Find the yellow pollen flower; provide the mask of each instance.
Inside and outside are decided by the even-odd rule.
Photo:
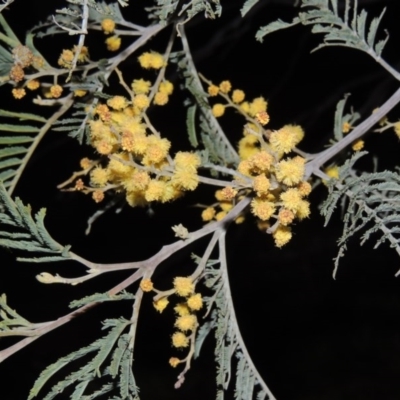
[[[179,348],[183,347],[187,347],[189,344],[189,339],[184,333],[180,332],[175,332],[172,336],[172,343],[173,347]]]
[[[142,279],[140,283],[140,288],[141,288],[143,292],[149,292],[153,290],[153,284],[151,280],[149,279]]]
[[[32,80],[31,80],[27,83],[26,87],[30,90],[35,90],[39,88],[40,86],[40,82],[38,80],[34,79]]]
[[[142,68],[148,69],[152,68],[155,69],[159,69],[166,65],[165,61],[163,57],[160,53],[154,52],[146,52],[139,56],[138,59],[140,64]]]
[[[181,363],[181,360],[175,357],[171,357],[169,360],[169,364],[174,368],[180,363]]]
[[[95,144],[96,150],[97,150],[99,154],[106,155],[110,154],[112,152],[113,148],[112,144],[110,143],[106,140],[101,140]]]
[[[197,311],[201,309],[203,305],[203,302],[202,297],[200,293],[197,293],[192,295],[188,298],[187,303],[190,309],[194,311]]]
[[[263,111],[259,112],[255,115],[256,119],[261,125],[267,125],[270,120],[269,114],[267,112]]]
[[[270,168],[274,160],[273,156],[264,150],[261,151],[259,151],[253,155],[248,159],[251,164],[251,166],[252,170],[256,173],[263,173],[267,172]]]
[[[281,194],[280,197],[281,201],[282,201],[285,208],[294,212],[296,212],[300,204],[303,200],[301,194],[298,189],[294,188],[291,188]]]
[[[229,201],[233,200],[236,196],[238,192],[233,188],[229,186],[224,188],[221,191],[221,196],[223,200]]]
[[[249,105],[249,109],[248,114],[253,117],[255,117],[257,113],[262,112],[266,112],[267,108],[267,103],[263,97],[257,97],[259,98],[255,98]]]
[[[201,215],[203,221],[207,222],[212,220],[214,217],[216,213],[215,209],[212,207],[206,207],[208,208],[204,209]]]
[[[132,89],[135,94],[147,94],[150,90],[151,86],[151,82],[150,81],[146,81],[142,79],[138,79],[140,80],[134,80],[131,85]]]
[[[75,183],[75,190],[79,191],[84,189],[84,181],[83,183],[82,179],[78,179]]]
[[[51,97],[55,98],[59,98],[61,95],[63,91],[63,88],[59,85],[54,85],[50,87],[50,91]]]
[[[197,322],[197,320],[196,316],[192,314],[187,314],[189,315],[180,316],[177,318],[174,325],[180,330],[185,332],[189,330],[194,330],[196,326]]]
[[[231,81],[222,81],[219,86],[219,89],[222,93],[226,94],[231,90],[232,86],[230,82]]]
[[[226,217],[227,213],[226,211],[222,211],[218,212],[215,216],[215,220],[217,221],[221,221],[222,219]]]
[[[89,56],[88,47],[86,46],[82,46],[82,47],[78,56],[77,62],[81,63],[89,61]],[[75,45],[73,49],[74,55],[77,51],[78,46]]]
[[[185,297],[193,293],[194,291],[194,284],[191,278],[189,277],[175,277],[173,283],[175,291],[179,296]]]
[[[114,20],[113,20],[109,18],[105,18],[101,23],[101,27],[104,33],[107,34],[113,33],[116,24],[115,24]]]
[[[293,150],[294,147],[302,140],[304,136],[304,132],[300,126],[294,125],[285,125],[284,127],[278,130],[271,133],[270,138],[270,143],[273,149],[279,153],[288,153]]]
[[[175,169],[175,170],[171,180],[172,184],[177,187],[184,190],[188,190],[192,191],[196,189],[199,183],[199,177],[196,171],[180,167]]]
[[[219,92],[219,87],[215,85],[210,85],[207,90],[209,95],[212,97],[217,96]]]
[[[281,209],[278,215],[278,220],[280,224],[286,226],[292,223],[295,217],[295,214],[290,210],[284,208],[282,209]]]
[[[267,194],[269,189],[270,189],[270,182],[268,178],[264,175],[259,175],[254,178],[253,183],[253,188],[257,193],[258,196],[261,196]]]
[[[177,152],[174,158],[175,165],[178,169],[180,167],[189,169],[195,172],[200,165],[201,163],[200,157],[196,154],[191,152],[185,152],[179,151],[181,152]]]
[[[86,157],[80,160],[80,167],[84,170],[90,168],[92,165],[92,161],[88,158]]]
[[[147,95],[143,94],[139,94],[135,96],[133,100],[133,105],[139,109],[139,110],[143,110],[147,108],[150,104],[150,100]]]
[[[220,117],[224,114],[225,110],[225,106],[223,104],[217,103],[212,108],[212,112],[215,117]]]
[[[331,178],[335,179],[339,179],[339,168],[337,165],[333,165],[325,169],[325,173]],[[321,181],[326,185],[327,183],[326,179]]]
[[[117,36],[112,36],[108,38],[107,38],[105,42],[108,50],[111,51],[118,51],[121,45],[121,38]]]
[[[185,303],[179,303],[174,307],[174,311],[180,316],[184,316],[190,314],[190,310],[187,304]]]
[[[170,81],[166,80],[165,81],[160,83],[158,91],[165,94],[169,96],[170,95],[173,93],[174,86],[173,85]]]
[[[310,183],[305,181],[303,181],[299,183],[297,187],[300,193],[303,197],[307,196],[311,193],[312,187]]]
[[[354,144],[353,142],[352,149],[355,151],[359,151],[364,148],[364,141],[360,139],[361,140],[357,140]]]
[[[277,180],[289,186],[297,185],[303,178],[305,170],[305,159],[301,157],[297,156],[291,159],[280,161],[276,166],[275,173]]]
[[[96,168],[92,170],[90,175],[91,181],[91,183],[95,186],[103,187],[107,184],[108,178],[108,171],[105,169],[100,167],[96,167]]]
[[[77,97],[81,97],[85,96],[87,92],[85,90],[77,89],[78,90],[74,90],[74,96]]]
[[[242,160],[248,159],[260,151],[259,147],[257,147],[259,143],[259,140],[257,136],[253,134],[245,134],[247,135],[240,139],[238,148],[239,152],[239,155]]]
[[[247,176],[251,176],[251,167],[252,167],[251,163],[247,160],[244,160],[239,163],[238,168],[237,168],[240,173]]]
[[[156,93],[154,97],[153,103],[156,105],[162,106],[168,103],[169,99],[169,96],[165,93],[160,91]]]
[[[16,65],[14,65],[11,67],[9,75],[10,79],[17,83],[23,80],[25,75],[25,73],[22,67],[18,64]]]
[[[97,203],[101,202],[104,198],[104,194],[103,191],[99,190],[97,190],[93,192],[92,196],[93,200]]]
[[[72,50],[70,50],[64,49],[61,54],[58,60],[58,64],[62,67],[65,68],[71,68],[72,66],[72,62],[74,58],[74,54]]]
[[[352,128],[351,124],[348,122],[344,122],[342,126],[342,132],[345,134],[349,132]]]
[[[166,308],[169,303],[167,296],[162,298],[153,303],[154,308],[160,313]]]
[[[310,204],[308,201],[304,200],[302,200],[298,205],[296,215],[297,218],[301,220],[309,217],[310,213]]]
[[[232,96],[232,101],[237,104],[242,102],[244,100],[245,96],[245,93],[241,90],[237,89],[233,91]]]
[[[249,102],[245,101],[240,104],[240,108],[245,114],[249,114],[250,110],[250,106]]]
[[[22,99],[26,94],[26,93],[25,89],[21,88],[15,88],[13,89],[12,90],[12,94],[15,99]]]
[[[263,200],[259,198],[254,198],[251,203],[251,212],[256,216],[262,220],[265,221],[269,220],[275,211],[275,204],[272,202]]]
[[[137,171],[130,177],[129,181],[129,185],[131,185],[132,189],[135,190],[145,191],[150,183],[151,179],[149,175],[146,171]]]
[[[289,227],[279,226],[275,231],[273,234],[273,237],[275,241],[275,245],[280,248],[289,242],[292,237],[291,229]]]
[[[219,203],[219,205],[224,212],[229,212],[233,207],[233,206],[232,202],[228,201],[223,201]]]
[[[116,95],[118,96],[113,96],[113,97],[107,100],[107,105],[114,109],[115,110],[121,110],[125,108],[128,104],[128,102],[126,98],[122,96],[120,96]]]
[[[145,199],[150,202],[153,201],[160,201],[163,196],[164,190],[165,192],[165,187],[166,183],[162,181],[159,181],[154,179],[149,182],[149,183],[145,193]]]

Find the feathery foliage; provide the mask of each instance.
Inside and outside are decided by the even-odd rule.
[[[5,294],[0,295],[0,336],[9,336],[13,335],[13,329],[21,328],[29,328],[32,324],[27,320],[20,315],[14,310],[8,306],[7,302],[7,298]]]
[[[101,390],[96,392],[91,395],[83,395],[89,383],[102,375],[105,369],[104,364],[111,355],[112,359],[108,374],[114,374],[117,369],[121,376],[119,384],[121,392],[125,394],[127,384],[128,388],[126,396],[121,396],[123,400],[129,395],[133,393],[137,393],[137,388],[133,385],[131,376],[128,372],[128,385],[126,381],[127,368],[131,371],[131,351],[127,345],[128,343],[126,336],[122,335],[123,332],[130,323],[130,321],[121,318],[106,320],[103,324],[103,329],[111,328],[108,334],[90,345],[72,353],[60,359],[49,366],[41,373],[30,392],[28,400],[35,398],[43,388],[50,378],[67,365],[72,362],[80,359],[95,351],[96,355],[82,367],[54,385],[48,393],[43,399],[50,400],[54,398],[70,386],[75,386],[74,392],[71,399],[79,399],[83,398],[92,399],[110,391],[114,387],[110,384],[104,385]],[[110,354],[115,346],[116,348],[112,355]],[[123,351],[122,358],[120,355],[122,347]],[[115,361],[117,357],[120,361]]]
[[[241,336],[232,301],[227,273],[225,240],[223,232],[219,239],[219,260],[211,260],[206,265],[205,275],[206,275],[205,285],[214,292],[212,296],[205,299],[208,310],[215,307],[210,320],[199,331],[196,343],[196,355],[200,350],[201,346],[207,335],[214,329],[216,342],[215,351],[215,357],[217,365],[217,373],[216,377],[217,387],[217,400],[224,398],[224,393],[229,387],[233,374],[235,374],[235,400],[251,400],[255,396],[259,399],[273,399],[272,395],[256,369],[248,353]],[[235,365],[235,371],[232,370]]]
[[[92,295],[87,296],[81,299],[72,301],[69,306],[71,308],[77,308],[91,303],[106,302],[111,301],[130,300],[134,300],[134,295],[125,291],[118,294],[112,296],[107,293],[96,293]]]
[[[299,24],[308,25],[312,25],[312,33],[324,33],[324,42],[317,46],[314,51],[327,46],[345,46],[361,50],[368,53],[373,52],[379,58],[388,39],[388,36],[382,40],[376,41],[376,37],[378,28],[385,11],[384,9],[379,17],[374,18],[367,27],[367,13],[364,9],[358,12],[357,5],[357,0],[346,0],[344,14],[342,17],[339,13],[339,7],[338,0],[302,0],[301,7],[311,7],[307,12],[299,12],[298,17],[294,18],[291,23],[284,22],[280,20],[271,23],[259,29],[256,35],[257,40],[262,41],[264,36],[275,31]]]
[[[39,262],[60,261],[70,259],[69,246],[63,246],[56,242],[48,233],[44,225],[45,209],[41,209],[33,218],[31,214],[31,209],[29,205],[26,207],[18,197],[14,202],[5,189],[3,184],[0,184],[0,200],[2,206],[0,210],[0,222],[1,226],[0,235],[0,245],[9,248],[24,251],[30,253],[44,253],[48,256],[33,257],[35,256],[25,257],[19,257],[19,261],[32,262]]]
[[[400,255],[400,229],[398,225],[400,221],[400,206],[397,199],[400,188],[400,176],[398,172],[386,171],[381,172],[357,174],[352,168],[357,159],[367,153],[363,152],[345,163],[340,170],[340,182],[330,181],[330,193],[321,210],[327,224],[339,202],[345,195],[347,198],[343,217],[344,226],[342,235],[338,242],[339,252],[335,260],[334,277],[336,274],[340,259],[346,251],[348,240],[356,234],[362,234],[360,244],[362,245],[370,238],[376,240],[374,248],[378,247],[386,241]]]
[[[0,123],[0,129],[1,133],[0,138],[0,178],[6,188],[10,187],[20,168],[24,168],[29,158],[29,151],[31,146],[35,144],[35,137],[37,137],[40,131],[40,126],[32,125],[17,123],[19,124]],[[45,124],[48,121],[43,117],[29,113],[22,113],[3,110],[0,110],[0,117],[11,118],[20,121],[27,121]]]

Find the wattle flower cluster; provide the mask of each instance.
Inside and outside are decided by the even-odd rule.
[[[259,228],[272,234],[277,247],[281,247],[290,241],[292,234],[290,225],[296,220],[301,220],[310,216],[310,204],[306,199],[311,191],[311,185],[303,179],[305,171],[305,159],[299,155],[289,156],[304,137],[304,130],[299,125],[286,125],[277,130],[264,130],[264,125],[268,124],[270,118],[267,112],[267,103],[263,97],[254,98],[251,102],[245,101],[245,93],[239,89],[233,90],[229,81],[223,81],[217,86],[204,79],[208,85],[208,93],[210,97],[221,96],[226,103],[215,103],[212,108],[213,115],[218,118],[225,114],[226,108],[230,107],[242,114],[248,122],[244,128],[243,136],[238,145],[238,152],[241,160],[237,168],[239,173],[234,182],[236,189],[242,185],[243,189],[234,190],[228,186],[216,192],[218,203],[205,208],[202,213],[202,218],[205,222],[222,219],[242,195],[254,195],[251,204],[251,213],[257,217]],[[240,217],[236,222],[241,222],[244,217]]]
[[[91,144],[102,157],[96,161],[92,161],[85,159],[81,161],[82,174],[90,174],[90,182],[86,186],[81,178],[75,182],[75,190],[79,190],[85,193],[91,193],[94,200],[98,203],[104,199],[104,193],[109,190],[124,194],[128,204],[132,206],[143,206],[152,202],[167,202],[177,199],[186,191],[192,191],[198,186],[199,180],[197,170],[201,161],[197,154],[190,152],[177,152],[174,157],[170,153],[171,144],[168,139],[162,138],[152,125],[146,114],[151,102],[150,93],[153,86],[151,82],[143,79],[135,79],[131,85],[131,99],[121,96],[115,96],[108,99],[106,103],[101,103],[96,106],[93,118],[89,123]],[[167,80],[162,80],[156,89],[153,101],[155,105],[165,105],[173,91],[173,84]],[[165,65],[163,58],[159,53],[145,53],[139,57],[139,61],[143,68],[157,68]]]

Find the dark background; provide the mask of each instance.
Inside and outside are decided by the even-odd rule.
[[[373,243],[360,247],[357,239],[350,242],[347,256],[342,260],[336,281],[332,279],[333,259],[337,253],[336,242],[341,233],[340,212],[325,229],[317,207],[327,192],[320,186],[310,197],[313,203],[312,218],[295,226],[293,240],[282,250],[274,248],[271,238],[259,232],[250,220],[240,226],[232,226],[227,239],[231,285],[241,332],[257,367],[278,400],[398,399],[400,395],[400,283],[394,276],[400,266],[396,253],[386,246],[372,251]],[[249,98],[263,95],[268,99],[272,130],[288,123],[300,123],[307,133],[302,148],[310,152],[321,151],[331,135],[336,103],[347,93],[352,93],[348,103],[366,117],[397,89],[396,81],[366,54],[348,48],[329,48],[310,54],[321,38],[310,34],[310,27],[297,27],[266,37],[263,44],[256,42],[254,36],[258,27],[278,18],[290,21],[295,14],[294,1],[262,0],[244,20],[238,16],[242,1],[222,1],[223,15],[219,21],[206,20],[199,15],[186,26],[198,70],[216,83],[228,78],[235,88],[243,88]],[[98,208],[91,199],[80,194],[60,192],[55,187],[78,168],[79,159],[92,153],[90,148],[80,146],[61,132],[49,132],[33,157],[15,193],[36,210],[47,207],[46,226],[55,239],[64,244],[71,244],[74,252],[93,261],[102,262],[119,262],[146,259],[174,239],[169,226],[182,223],[193,231],[201,226],[199,210],[189,206],[198,201],[198,194],[190,194],[175,203],[153,207],[153,217],[144,209],[125,207],[119,215],[111,211],[96,222],[90,235],[85,237],[86,220]],[[174,391],[173,386],[178,372],[168,366],[168,358],[179,354],[169,346],[174,317],[170,306],[161,316],[152,309],[150,296],[146,296],[138,328],[134,370],[143,400],[214,399],[215,385],[212,337],[207,340],[200,359],[195,361],[182,388]],[[33,323],[51,320],[67,313],[69,301],[92,293],[106,291],[130,274],[116,273],[74,287],[57,285],[43,286],[35,280],[35,275],[43,271],[74,277],[84,273],[84,268],[72,262],[43,265],[15,263],[17,253],[1,250],[0,293],[7,292],[9,305]],[[100,306],[59,329],[39,339],[0,365],[1,400],[24,400],[39,373],[59,357],[88,344],[98,337],[102,319],[113,317],[130,317],[131,308],[129,302]],[[396,68],[400,67],[398,16],[400,12],[399,0],[360,0],[359,4],[376,17],[386,5],[388,9],[381,25],[392,35],[382,56]],[[65,3],[17,0],[4,14],[21,37],[26,30]],[[164,136],[175,139],[175,149],[188,148],[183,113],[177,106],[186,95],[176,91],[176,100],[167,111],[152,114],[154,123]],[[399,143],[392,131],[381,135],[372,134],[366,138],[366,150],[379,157],[378,170],[398,166]],[[159,268],[155,276],[156,288],[168,289],[174,276],[191,273],[190,251],[201,254],[207,242],[201,242],[192,249],[178,254]],[[58,36],[39,42],[38,47],[55,63],[62,48],[70,47],[76,38]],[[29,98],[16,103],[11,96],[9,86],[4,86],[0,101],[3,108],[33,110]],[[149,1],[131,0],[131,7],[123,11],[134,22],[144,23],[143,7],[149,5]],[[242,120],[231,113],[222,120],[223,126],[231,133],[233,143],[240,138]],[[170,30],[150,42],[146,48],[163,52]],[[135,59],[124,63],[128,77],[139,71]],[[103,37],[88,46],[92,56],[100,54]],[[212,190],[205,189],[199,199],[206,204],[212,202]],[[112,78],[107,93],[122,92]],[[1,348],[5,348],[16,339],[1,339]],[[167,74],[178,85],[177,76],[171,67]],[[365,161],[360,167],[371,171],[373,162]],[[399,110],[395,108],[389,120],[397,120]]]

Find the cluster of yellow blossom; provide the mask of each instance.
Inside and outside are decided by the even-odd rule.
[[[118,35],[114,35],[109,37],[105,40],[106,46],[109,51],[116,51],[120,49],[121,43],[121,39]],[[106,18],[102,20],[101,25],[101,29],[103,30],[104,34],[108,35],[114,33],[116,25],[115,21],[110,18]]]
[[[104,191],[112,189],[125,193],[126,201],[132,206],[143,205],[156,201],[164,203],[180,197],[184,191],[193,191],[198,185],[199,181],[197,170],[200,165],[200,157],[194,153],[188,152],[177,152],[173,158],[169,153],[171,142],[155,133],[147,133],[148,123],[143,118],[142,112],[149,106],[149,99],[143,91],[147,85],[143,82],[135,81],[132,86],[136,88],[140,87],[140,92],[130,101],[122,96],[115,96],[109,99],[106,104],[99,104],[95,109],[95,117],[89,123],[91,143],[100,155],[107,157],[102,163],[91,163],[90,174],[90,186],[80,188],[84,193]],[[102,201],[97,194],[96,201]]]
[[[25,69],[30,68],[38,70],[43,67],[44,61],[41,57],[35,56],[29,48],[29,47],[22,45],[17,45],[12,51],[12,55],[14,61],[10,69],[9,75],[9,79],[15,83],[18,84],[24,80],[25,76]],[[13,87],[12,92],[14,98],[18,99],[22,98],[27,94],[23,86]],[[35,80],[31,80],[26,83],[26,87],[30,90],[35,90],[40,86],[39,81]]]
[[[63,68],[70,69],[72,68],[74,58],[78,48],[77,46],[74,46],[72,50],[68,49],[64,49],[58,59],[58,65]],[[82,46],[77,59],[78,63],[83,63],[89,61],[89,54],[88,49],[86,46]]]
[[[302,139],[304,135],[302,128],[296,125],[287,125],[278,130],[272,131],[266,131],[252,124],[245,126],[244,136],[239,143],[239,152],[241,160],[238,166],[238,172],[252,180],[252,191],[255,195],[251,203],[251,211],[262,223],[263,229],[270,226],[271,219],[275,220],[271,231],[277,247],[281,247],[290,241],[292,235],[290,226],[295,219],[302,220],[310,215],[310,206],[306,198],[311,193],[311,185],[303,179],[305,168],[305,160],[302,156],[284,157],[291,152]]]
[[[254,118],[262,125],[269,123],[269,117],[266,111],[267,109],[267,101],[262,97],[258,97],[249,102],[250,101],[245,101],[245,92],[239,89],[232,90],[232,84],[228,81],[222,81],[218,86],[208,82],[209,84],[207,90],[209,95],[212,97],[219,95],[226,100],[226,104],[219,103],[215,103],[212,108],[213,115],[218,118],[224,115],[226,107],[230,107],[234,108],[250,118]]]
[[[172,294],[185,298],[185,302],[179,302],[175,305],[174,309],[176,316],[174,325],[177,331],[173,333],[171,339],[173,347],[180,348],[184,348],[194,344],[194,335],[188,335],[189,331],[193,332],[197,329],[198,323],[195,312],[200,310],[203,306],[203,300],[200,293],[195,293],[195,284],[191,277],[178,277],[174,277],[173,285],[174,289],[166,292],[166,295],[161,297],[153,303],[155,309],[161,313],[169,303],[168,296]],[[158,297],[163,293],[153,288],[153,282],[149,279],[144,278],[140,283],[140,288],[145,292],[149,292],[153,291],[158,292]],[[175,357],[171,357],[169,362],[172,367],[176,367],[180,363],[186,361]]]
[[[200,157],[193,152],[177,152],[173,158],[170,154],[171,142],[158,134],[145,114],[151,102],[150,91],[155,94],[153,104],[158,105],[165,105],[173,91],[174,87],[170,81],[163,79],[155,89],[151,82],[141,78],[133,80],[131,84],[131,99],[118,95],[109,98],[106,103],[99,103],[93,111],[93,117],[89,122],[90,139],[92,145],[103,158],[97,162],[81,165],[83,170],[81,175],[90,174],[90,183],[86,187],[82,181],[75,181],[75,190],[79,190],[85,193],[92,193],[93,199],[97,202],[103,201],[106,190],[114,190],[125,195],[126,200],[130,206],[142,206],[155,201],[164,203],[177,199],[186,191],[192,191],[198,186],[199,180],[197,170],[200,165]],[[144,67],[150,63],[154,68],[165,64],[163,57],[158,53],[142,53],[138,60],[146,60]],[[52,86],[53,97],[56,97],[56,88]],[[76,97],[85,93],[75,93]],[[106,27],[111,28],[108,20]]]
[[[232,187],[228,186],[215,192],[216,203],[205,208],[202,212],[201,217],[204,222],[219,221],[223,219],[233,207],[238,191]],[[242,223],[244,220],[244,216],[240,215],[240,216],[236,218],[235,223],[238,224]]]
[[[216,197],[219,203],[209,206],[202,211],[202,217],[203,221],[219,220],[225,217],[240,196],[253,194],[251,204],[251,213],[257,217],[259,227],[272,233],[276,246],[281,247],[290,241],[292,235],[290,226],[296,219],[301,220],[310,216],[310,204],[306,199],[311,191],[311,185],[303,179],[305,171],[305,159],[299,155],[289,156],[304,137],[304,130],[299,125],[286,125],[277,130],[264,130],[264,125],[268,124],[270,119],[267,110],[267,101],[262,97],[258,97],[250,101],[245,101],[245,93],[238,89],[233,90],[230,81],[223,81],[217,86],[204,79],[208,85],[208,94],[212,97],[219,95],[225,100],[225,104],[219,103],[214,104],[212,108],[213,116],[218,117],[224,115],[226,107],[230,107],[241,113],[249,121],[245,126],[242,139],[238,142],[238,152],[241,160],[236,170],[240,173],[235,180],[235,186],[241,188],[237,191],[228,186],[216,192]],[[244,218],[241,215],[239,223]],[[358,148],[362,145],[358,143]]]

